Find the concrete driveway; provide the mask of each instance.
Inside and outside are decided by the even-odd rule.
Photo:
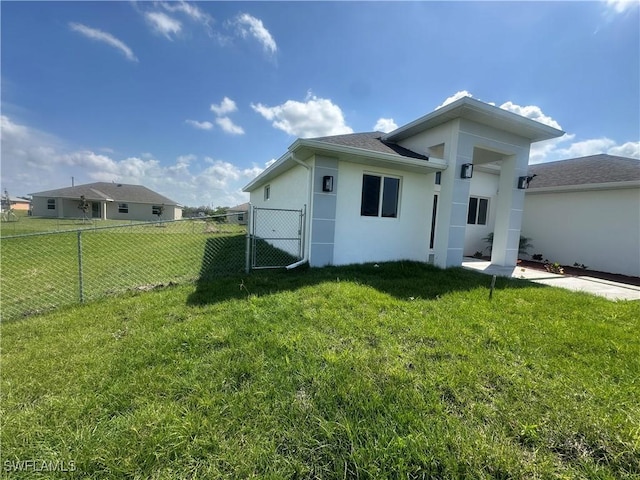
[[[633,285],[619,283],[592,277],[560,275],[524,267],[503,267],[493,265],[488,261],[471,258],[465,258],[462,264],[463,268],[474,270],[490,275],[525,279],[538,283],[601,296],[611,300],[640,300],[640,287]]]

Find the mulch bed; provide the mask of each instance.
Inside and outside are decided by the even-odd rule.
[[[597,271],[579,268],[571,266],[563,266],[565,276],[587,276],[601,279],[631,285],[640,286],[640,277],[629,276],[625,275]],[[546,271],[543,262],[539,262],[527,260],[518,260],[518,265],[524,267],[544,271]]]

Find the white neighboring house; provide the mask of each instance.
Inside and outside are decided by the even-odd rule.
[[[480,223],[482,229],[495,232],[491,263],[506,266],[516,265],[525,190],[518,188],[519,178],[527,175],[530,143],[560,137],[564,132],[466,96],[387,134],[375,132],[296,140],[282,156],[245,187],[253,206],[265,208],[306,209],[303,256],[312,266],[335,265],[405,259],[430,262],[442,267],[461,266],[467,235]],[[470,209],[470,197],[478,189],[482,194],[485,174],[496,180],[497,190],[487,202],[477,197]],[[473,215],[475,224],[467,225]]]
[[[248,202],[229,208],[227,211],[227,220],[229,224],[247,225],[248,221],[249,209],[250,205]]]
[[[529,174],[535,174],[526,193],[522,232],[534,246],[530,253],[541,253],[546,259],[566,265],[583,264],[594,270],[640,277],[640,160],[601,154],[529,166]]]
[[[87,217],[98,219],[129,220],[149,221],[160,220],[176,220],[182,218],[182,207],[176,202],[143,186],[117,183],[97,182],[30,194],[32,198],[32,215],[37,216],[63,218],[82,218],[85,213],[79,208],[83,198],[88,204]]]

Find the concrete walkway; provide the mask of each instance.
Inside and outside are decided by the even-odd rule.
[[[584,292],[604,297],[611,300],[640,300],[640,287],[633,285],[619,283],[587,276],[573,276],[559,275],[524,267],[504,267],[492,265],[488,261],[465,257],[462,264],[463,268],[474,270],[490,275],[519,278],[546,285]]]

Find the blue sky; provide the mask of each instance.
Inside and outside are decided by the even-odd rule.
[[[531,164],[603,152],[640,158],[640,10],[638,0],[578,2],[71,2],[1,2],[1,82],[2,146],[1,187],[14,196],[71,185],[72,175],[76,184],[103,181],[142,184],[186,205],[235,205],[249,199],[240,189],[272,161],[282,155],[295,138],[377,130],[386,131],[409,122],[464,94],[563,129],[565,137],[533,146]]]

